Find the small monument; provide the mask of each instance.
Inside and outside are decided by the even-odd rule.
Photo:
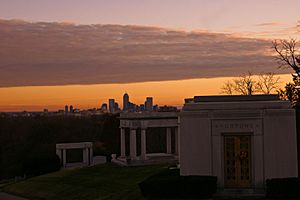
[[[56,144],[56,153],[60,159],[62,163],[62,167],[65,168],[71,168],[76,167],[89,166],[93,165],[93,143],[91,142],[83,142],[79,143],[66,143]],[[73,149],[82,149],[82,154],[83,152],[82,159],[83,157],[82,162],[78,163],[67,163],[67,155],[66,151],[68,150],[72,150]]]

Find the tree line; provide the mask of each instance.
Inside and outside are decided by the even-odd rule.
[[[79,142],[89,141],[94,143],[94,155],[110,155],[119,151],[119,120],[117,115],[106,114],[101,116],[82,117],[62,116],[49,117],[45,116],[31,117],[0,117],[0,180],[2,179],[25,175],[29,176],[42,174],[55,169],[59,168],[55,150],[56,148],[56,143]]]
[[[107,156],[108,161],[112,154],[120,154],[120,145],[119,114],[105,114],[100,116],[79,117],[69,116],[47,116],[25,117],[18,117],[0,116],[0,180],[11,178],[18,176],[34,176],[59,170],[62,164],[56,154],[56,143],[84,142],[93,142],[93,150],[94,156],[100,155]],[[165,130],[160,128],[147,129],[147,152],[164,152],[166,143]],[[70,162],[79,158],[82,153],[72,151],[68,156]],[[137,131],[137,152],[140,153],[140,130]],[[125,131],[127,135],[126,139],[127,150],[129,150],[129,128]]]

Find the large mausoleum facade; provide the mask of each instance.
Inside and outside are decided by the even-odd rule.
[[[166,113],[162,112],[122,113],[120,117],[120,147],[121,151],[119,157],[112,159],[117,163],[127,165],[141,165],[169,161],[179,162],[181,175],[185,176],[194,175],[202,175],[217,176],[219,188],[250,188],[255,189],[264,188],[266,180],[270,178],[298,177],[297,154],[297,144],[295,111],[291,106],[289,101],[280,100],[277,95],[253,95],[251,96],[200,96],[185,100],[185,104],[180,112],[172,112]],[[165,127],[166,133],[166,148],[162,154],[150,154],[146,152],[147,130],[154,127]],[[126,137],[130,139],[129,152],[126,156],[125,129],[131,129]],[[137,156],[137,135],[139,131],[140,137],[141,153]],[[174,141],[171,145],[171,133],[173,129]],[[171,152],[171,146],[175,146],[175,150]]]
[[[293,177],[297,177],[298,173],[297,160],[297,146],[296,129],[295,110],[291,108],[290,102],[279,100],[278,96],[274,95],[254,95],[252,96],[203,96],[186,99],[184,106],[179,115],[180,133],[180,171],[182,176],[191,175],[208,175],[217,176],[219,187],[224,188],[260,188],[264,187],[265,181],[270,178]]]

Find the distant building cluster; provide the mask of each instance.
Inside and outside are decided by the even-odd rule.
[[[58,112],[62,114],[63,113],[67,115],[99,115],[105,113],[113,113],[113,114],[125,112],[172,112],[177,111],[177,107],[173,106],[168,106],[166,105],[162,106],[154,105],[153,101],[153,97],[146,97],[144,104],[136,104],[130,101],[130,98],[127,92],[123,95],[123,107],[121,108],[116,100],[112,98],[108,100],[108,103],[103,103],[100,108],[95,108],[81,111],[78,109],[74,109],[72,105],[71,104],[68,108],[68,105],[65,106],[65,110],[59,110]]]
[[[66,105],[65,104],[65,109],[63,110],[58,110],[58,113],[68,115],[68,114],[72,115],[73,114],[80,113],[80,110],[76,108],[72,108],[74,107],[71,105],[70,106]]]
[[[123,96],[123,107],[124,108],[120,109],[118,103],[116,103],[114,99],[109,99],[109,112],[111,113],[130,112],[170,112],[177,111],[177,107],[171,106],[166,106],[168,105],[162,106],[154,105],[153,102],[153,97],[146,97],[144,104],[137,105],[137,104],[130,102],[130,99],[128,93],[125,93]]]
[[[125,112],[137,112],[148,111],[152,111],[157,110],[157,105],[153,106],[153,97],[146,97],[146,100],[144,104],[142,104],[138,105],[131,102],[130,103],[129,96],[126,92],[123,96],[123,107],[122,111]]]
[[[11,116],[21,116],[25,117],[38,116],[60,116],[64,115],[69,116],[82,116],[101,115],[105,113],[110,113],[115,114],[125,112],[172,112],[177,111],[177,107],[164,105],[165,106],[159,106],[156,104],[154,105],[153,97],[146,97],[144,104],[137,104],[130,102],[130,98],[127,92],[123,96],[123,105],[122,109],[117,102],[112,98],[108,100],[108,105],[107,103],[103,103],[100,108],[94,108],[85,110],[81,110],[72,106],[74,105],[65,105],[64,109],[59,110],[54,112],[49,112],[49,110],[45,108],[42,112],[10,112],[5,114]],[[1,115],[5,115],[1,113]]]

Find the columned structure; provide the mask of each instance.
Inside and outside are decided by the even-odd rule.
[[[168,154],[171,154],[171,128],[167,127],[169,128],[166,128],[166,150]]]
[[[62,163],[62,167],[64,168],[82,166],[88,166],[93,165],[93,143],[91,142],[83,142],[81,143],[66,143],[56,144],[56,153],[60,159]],[[67,155],[66,151],[72,149],[82,149],[82,162],[78,163],[67,163]]]
[[[132,129],[134,128],[130,129],[130,156],[131,160],[136,160],[137,157],[136,152],[137,154],[136,149],[137,149],[136,144],[136,129]]]
[[[175,130],[175,135],[174,133],[175,139],[175,155],[178,155],[179,149],[179,130],[177,127]]]
[[[126,129],[122,128],[120,130],[120,136],[121,146],[120,150],[121,148],[121,153],[120,157],[123,158],[127,157],[126,156],[126,154],[125,149],[126,151],[125,147],[126,149],[125,144],[125,130]]]
[[[177,162],[178,148],[178,112],[145,112],[141,113],[121,113],[120,118],[120,156],[112,162],[116,162],[120,164],[129,165],[150,164],[167,161]],[[166,143],[165,152],[159,153],[147,153],[147,128],[166,128]],[[126,155],[126,138],[125,129],[129,129],[129,155]],[[137,155],[137,132],[141,133],[140,134],[140,153],[141,154]],[[174,152],[172,152],[172,141],[174,141],[174,148]],[[175,138],[172,140],[172,130],[174,130],[174,134]]]
[[[141,130],[141,159],[144,160],[146,159],[146,129],[144,128],[142,129]]]

